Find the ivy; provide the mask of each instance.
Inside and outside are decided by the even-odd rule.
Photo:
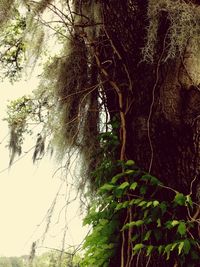
[[[194,238],[195,229],[198,223],[197,221],[189,219],[188,211],[193,211],[193,202],[190,196],[179,192],[171,193],[171,198],[166,197],[168,188],[163,186],[161,182],[155,177],[142,171],[136,166],[134,161],[130,160],[124,162],[120,162],[123,172],[115,173],[113,177],[110,177],[110,181],[101,186],[98,192],[98,196],[94,205],[88,213],[85,223],[93,226],[91,233],[86,239],[84,247],[86,251],[85,257],[81,266],[109,266],[110,260],[115,257],[118,250],[118,240],[120,240],[122,233],[126,233],[131,232],[131,237],[132,257],[142,252],[146,257],[157,254],[164,257],[167,262],[172,257],[180,262],[180,266],[185,266],[186,259],[190,261],[191,266],[197,266],[200,259],[199,252],[199,240]],[[131,220],[122,220],[125,214],[131,213]],[[119,161],[114,167],[119,168]]]

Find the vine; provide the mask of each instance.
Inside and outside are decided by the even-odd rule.
[[[86,239],[84,247],[86,250],[86,254],[81,266],[108,266],[112,257],[115,257],[121,235],[129,233],[129,242],[132,248],[132,252],[127,262],[126,266],[130,266],[134,257],[142,267],[145,261],[146,267],[152,256],[158,255],[175,266],[177,262],[181,266],[198,266],[199,259],[200,243],[197,237],[197,230],[200,223],[195,214],[193,218],[190,214],[195,213],[195,203],[193,202],[190,194],[185,195],[170,188],[165,187],[157,178],[139,169],[133,160],[129,160],[125,162],[121,161],[115,162],[115,168],[123,167],[124,172],[118,173],[113,176],[109,182],[100,187],[96,201],[92,206],[85,219],[83,224],[88,224],[92,226],[93,230]],[[122,224],[120,218],[126,211],[127,215],[132,210],[132,217],[130,221]],[[168,194],[166,191],[170,191],[170,199],[167,198]]]

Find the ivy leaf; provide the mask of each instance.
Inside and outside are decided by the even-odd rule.
[[[163,216],[167,210],[167,206],[165,202],[161,202],[161,204],[159,206],[161,210],[162,214]]]
[[[146,234],[143,240],[144,241],[148,241],[151,235],[151,232],[153,231],[149,230]]]
[[[129,170],[127,170],[124,172],[128,175],[130,175],[136,172],[133,170],[127,169]]]
[[[176,193],[176,195],[174,199],[174,202],[179,205],[181,206],[185,205],[186,200],[186,196],[185,196],[181,193]]]
[[[104,192],[113,190],[115,187],[115,186],[107,183],[105,184],[101,187],[100,187],[99,191],[100,189],[100,192]]]
[[[135,182],[131,184],[130,188],[131,190],[135,190],[138,184],[139,183]]]
[[[138,234],[134,234],[136,235],[133,235],[132,239],[131,237],[132,242],[135,242],[136,240],[139,236]]]
[[[190,205],[191,209],[193,206],[193,202],[189,194],[188,196],[187,194],[186,199],[186,203]]]
[[[170,220],[171,221],[167,221],[165,224],[166,228],[169,229],[173,228],[172,221]]]
[[[118,203],[115,209],[117,211],[123,208],[123,203]]]
[[[137,205],[141,207],[147,204],[147,202],[143,200],[144,201],[142,201]]]
[[[151,253],[154,247],[151,245],[150,244],[147,248],[147,255],[148,257]]]
[[[142,220],[138,220],[136,221],[135,222],[135,226],[138,226],[136,227],[143,225],[144,223],[144,221]]]
[[[129,187],[129,183],[128,182],[123,182],[119,187],[118,185],[117,190],[123,190],[128,187]]]
[[[171,250],[172,246],[172,244],[169,244],[165,247],[164,252],[165,253],[167,254],[167,260],[169,260]]]
[[[121,231],[125,230],[129,228],[131,228],[135,226],[138,227],[144,224],[144,221],[142,220],[136,220],[138,221],[133,221],[124,225],[121,230]]]
[[[151,180],[152,176],[149,174],[144,174],[141,178],[141,180],[146,181],[147,180]]]
[[[178,253],[180,256],[180,252],[181,253],[184,246],[184,241],[180,242],[180,243],[178,247]]]
[[[179,224],[180,222],[176,220],[173,220],[171,223],[171,224],[173,227]]]
[[[140,194],[143,195],[145,194],[147,190],[147,186],[143,185],[144,186],[141,186],[140,190]]]
[[[179,243],[173,243],[171,249],[172,252],[178,244]]]
[[[153,206],[156,207],[159,205],[159,201],[155,200],[153,202]]]
[[[187,239],[184,240],[184,245],[183,250],[184,248],[184,253],[187,255],[189,253],[191,246],[190,241]]]
[[[130,202],[128,201],[126,201],[122,203],[122,205],[123,203],[122,208],[127,208],[128,207]]]
[[[161,221],[159,217],[157,220],[157,227],[161,227]]]
[[[142,200],[142,198],[136,198],[138,199],[133,199],[133,204],[138,205]]]
[[[133,248],[133,251],[137,252],[137,251],[142,249],[143,247],[144,249],[144,245],[141,243],[136,244]]]
[[[120,173],[116,175],[112,178],[111,182],[112,184],[116,184],[116,183],[119,179],[125,175],[125,173]]]
[[[158,248],[159,255],[161,255],[162,252],[164,247],[162,246],[164,245],[160,245]]]
[[[135,162],[132,160],[128,160],[125,164],[126,166],[130,166],[135,165]]]
[[[151,201],[149,201],[146,206],[147,208],[152,205],[153,202]]]
[[[160,184],[160,182],[156,177],[152,176],[151,177],[150,181],[152,185],[156,185]]]
[[[178,232],[181,236],[185,235],[186,231],[186,227],[185,222],[180,222],[178,228],[177,232],[178,230]]]

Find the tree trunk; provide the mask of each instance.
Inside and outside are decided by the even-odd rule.
[[[200,57],[195,46],[195,40],[189,40],[183,55],[164,61],[164,57],[167,52],[167,34],[170,24],[165,13],[162,14],[158,31],[158,44],[156,48],[156,56],[152,64],[143,61],[142,48],[145,47],[148,21],[147,16],[148,0],[122,1],[109,0],[111,1],[103,1],[104,36],[107,40],[107,45],[99,45],[98,49],[102,66],[107,74],[107,82],[104,87],[107,98],[107,106],[111,118],[116,114],[123,113],[125,120],[125,127],[126,135],[123,140],[125,144],[124,159],[134,159],[140,168],[156,176],[168,186],[186,194],[192,193],[197,202],[198,197],[200,158],[200,123],[199,119],[200,111],[200,92],[198,86],[200,82]],[[175,262],[166,262],[156,257],[156,262],[151,259],[149,266],[175,266]],[[137,263],[133,261],[132,266],[143,266],[147,265],[147,260],[140,257]],[[120,266],[120,254],[117,258],[112,261],[110,266]],[[111,81],[115,82],[119,90],[113,87]],[[110,64],[106,65],[109,60]]]

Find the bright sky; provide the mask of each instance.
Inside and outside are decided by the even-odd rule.
[[[67,232],[65,242],[66,245],[79,244],[87,232],[86,229],[81,228],[81,220],[78,209],[78,201],[74,202],[68,210],[64,209],[66,201],[66,192],[69,196],[70,189],[67,183],[61,181],[60,177],[51,177],[58,167],[53,161],[47,158],[41,161],[37,167],[32,165],[32,154],[28,154],[20,160],[9,170],[2,171],[8,167],[9,159],[9,153],[7,148],[8,138],[4,139],[8,132],[7,124],[1,120],[5,116],[7,100],[19,97],[30,92],[38,83],[37,79],[33,78],[26,82],[19,82],[11,86],[8,82],[0,83],[0,174],[0,256],[17,256],[29,254],[32,242],[40,238],[45,231],[46,224],[46,220],[45,216],[50,208],[61,185],[62,184],[57,200],[55,215],[51,219],[52,223],[48,234],[43,246],[55,248],[60,248],[62,243],[63,231],[65,227],[65,223],[67,220]],[[33,136],[32,144],[28,147],[32,147],[35,141]]]

